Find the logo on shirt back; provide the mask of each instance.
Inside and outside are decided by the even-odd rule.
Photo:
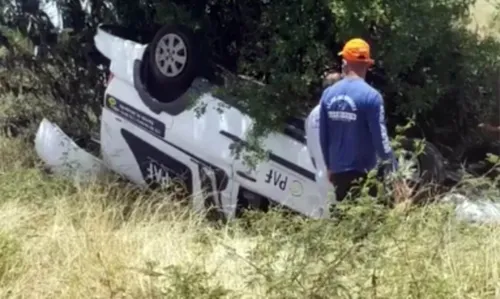
[[[349,122],[357,120],[357,113],[354,113],[357,111],[357,107],[353,99],[347,95],[338,95],[333,97],[328,101],[327,106],[329,110],[328,115],[331,120]],[[330,110],[335,104],[334,111]]]

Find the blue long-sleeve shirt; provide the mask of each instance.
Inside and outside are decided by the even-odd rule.
[[[320,108],[319,131],[321,148],[327,169],[334,173],[353,171],[367,172],[376,167],[377,163],[377,154],[382,161],[389,161],[393,168],[396,167],[385,124],[384,105],[381,94],[361,78],[345,78],[324,90],[320,102]]]

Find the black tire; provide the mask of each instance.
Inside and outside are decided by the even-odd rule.
[[[197,42],[194,32],[188,27],[176,24],[163,26],[155,35],[149,46],[148,68],[150,73],[150,80],[153,80],[155,86],[160,86],[164,88],[170,88],[175,90],[184,91],[189,88],[195,78],[198,74],[198,69],[201,63],[200,47],[197,47]],[[173,51],[173,55],[180,54],[176,57],[185,57],[185,61],[183,64],[177,61],[172,60],[174,56],[169,56],[165,53],[163,59],[157,59],[157,52],[159,56],[166,51]],[[174,48],[164,47],[165,40],[174,42]],[[162,61],[164,66],[168,62],[171,67],[162,68]],[[178,50],[174,49],[176,45],[180,45]]]
[[[438,149],[432,144],[428,142],[424,141],[424,148],[422,153],[417,157],[420,171],[420,174],[418,184],[420,185],[432,183],[437,184],[441,184],[445,181],[446,177],[446,173],[444,163],[444,158]],[[419,149],[415,147],[415,141],[419,141],[416,139],[408,139],[404,138],[401,142],[402,149],[414,153]]]

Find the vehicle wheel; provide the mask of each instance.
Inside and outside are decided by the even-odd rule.
[[[200,51],[195,38],[194,32],[188,27],[181,25],[166,25],[157,32],[149,46],[150,48],[150,54],[148,60],[151,77],[155,84],[153,85],[183,90],[187,89],[191,84],[198,73],[197,69],[200,65]]]
[[[429,183],[442,184],[446,178],[446,175],[444,163],[444,158],[437,148],[433,144],[424,141],[424,148],[422,153],[415,158],[417,149],[415,145],[416,139],[403,139],[401,142],[403,153],[403,160],[411,160],[414,164],[413,168],[415,171],[412,181],[420,185]]]

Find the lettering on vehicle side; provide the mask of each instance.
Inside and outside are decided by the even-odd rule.
[[[168,168],[159,162],[156,161],[150,158],[145,170],[145,179],[148,184],[157,184],[164,187],[169,185],[171,183],[171,179],[169,174],[168,172]]]
[[[174,157],[160,150],[132,133],[122,129],[121,134],[131,151],[145,181],[149,187],[153,189],[167,186],[175,180],[182,183],[188,193],[192,194],[193,190],[192,185],[193,182],[191,169],[186,165]]]
[[[277,187],[281,190],[284,191],[286,188],[288,180],[287,176],[273,169],[270,169],[266,176],[265,182],[268,184],[271,184]]]
[[[288,190],[292,196],[298,197],[303,194],[303,188],[302,183],[298,180],[294,179],[290,179],[287,175],[282,173],[275,169],[270,169],[265,176],[265,183],[270,184],[278,188],[282,191]]]
[[[158,137],[163,138],[165,134],[166,129],[165,124],[146,114],[127,104],[113,96],[109,95],[105,95],[105,107],[109,109],[118,115],[129,121],[135,125],[141,128]]]

